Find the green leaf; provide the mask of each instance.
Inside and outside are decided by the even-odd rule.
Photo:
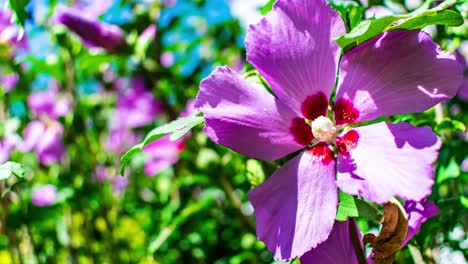
[[[337,213],[335,219],[339,221],[345,221],[349,217],[357,217],[359,216],[355,201],[353,196],[347,194],[341,191],[339,191],[339,201]]]
[[[57,204],[61,203],[65,201],[74,195],[74,190],[71,188],[65,188],[63,189],[62,189],[57,193],[55,201],[55,204]]]
[[[149,253],[152,254],[160,248],[163,244],[177,229],[181,225],[188,221],[191,216],[195,214],[212,206],[218,195],[219,197],[220,192],[216,190],[206,190],[199,201],[193,202],[188,205],[171,220],[170,224],[162,229],[159,233],[150,243],[148,249]]]
[[[11,177],[11,176],[15,176],[18,178],[24,178],[25,171],[23,167],[19,164],[14,162],[7,162],[1,165],[0,166],[0,180],[5,180]]]
[[[19,178],[16,182],[4,189],[0,195],[0,199],[2,199],[17,185],[26,180],[23,179],[25,178]]]
[[[336,38],[337,43],[346,51],[384,32],[399,29],[406,29],[410,30],[415,29],[420,29],[429,25],[459,26],[463,24],[463,17],[458,12],[450,10],[444,10],[457,2],[455,1],[449,0],[432,9],[427,9],[431,1],[429,1],[420,8],[411,13],[403,15],[399,15],[387,16],[376,19],[363,21],[350,32]]]
[[[262,15],[263,16],[265,15],[272,10],[273,4],[274,4],[276,0],[271,0],[267,3],[262,7],[261,6],[260,12]]]
[[[466,208],[468,208],[468,197],[462,195],[461,197],[460,195],[460,203]]]
[[[446,180],[456,178],[461,174],[461,170],[459,165],[453,157],[446,166],[440,168],[437,178],[437,183],[439,184],[445,181]]]
[[[151,131],[145,138],[142,142],[134,146],[124,154],[121,158],[121,167],[120,172],[122,176],[126,166],[131,158],[138,152],[142,150],[145,146],[154,141],[166,135],[171,134],[170,139],[172,141],[178,140],[188,133],[192,128],[204,122],[204,117],[196,115],[190,115],[192,116],[177,119],[169,123],[156,128]]]
[[[463,24],[463,18],[458,12],[451,10],[445,10],[438,12],[426,12],[414,17],[405,20],[399,21],[399,25],[395,25],[390,28],[391,30],[400,29],[409,29],[407,30],[421,29],[427,26],[432,25],[454,26],[458,26]]]
[[[383,217],[383,215],[378,209],[376,206],[366,201],[361,199],[355,198],[356,208],[357,206],[359,216],[371,221],[378,222],[380,223]]]
[[[368,40],[378,35],[386,29],[390,25],[400,18],[393,16],[387,16],[378,19],[370,20],[366,20],[362,22],[358,25],[350,32],[341,36],[339,36],[336,40],[339,46],[343,48],[345,51],[349,50],[354,47],[359,45]]]
[[[9,0],[8,2],[11,9],[12,9],[14,16],[14,18],[22,28],[24,27],[24,23],[27,17],[27,13],[25,9],[26,6],[29,2],[29,0]]]
[[[444,130],[457,131],[463,131],[463,133],[466,129],[465,125],[462,122],[448,118],[446,118],[441,122],[435,127],[435,131],[438,133],[439,133]]]
[[[361,217],[371,221],[378,222],[382,221],[382,213],[373,205],[365,200],[354,197],[339,190],[339,203],[337,213],[335,219],[339,221],[345,221],[349,217]]]

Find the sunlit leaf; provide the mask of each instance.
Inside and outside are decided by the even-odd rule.
[[[145,146],[154,141],[166,135],[171,134],[170,140],[174,141],[178,140],[188,133],[192,128],[204,122],[203,116],[193,115],[188,117],[180,118],[169,123],[158,127],[152,130],[145,138],[142,142],[134,146],[124,154],[121,158],[121,168],[120,172],[122,176],[126,166],[131,158],[138,152],[142,150]]]
[[[5,163],[0,165],[0,180],[4,180],[10,178],[11,176],[15,176],[18,178],[24,178],[25,171],[23,167],[19,164],[14,162],[7,162]]]
[[[335,219],[339,221],[345,221],[349,217],[361,217],[374,222],[380,222],[382,218],[382,214],[375,206],[364,200],[357,198],[345,193],[340,191],[339,194],[339,203],[337,213]]]
[[[463,17],[458,12],[450,10],[444,10],[457,2],[455,1],[447,1],[442,4],[432,9],[426,10],[427,5],[408,14],[402,15],[387,16],[376,19],[363,21],[350,32],[336,38],[337,43],[346,51],[384,32],[399,29],[406,29],[410,30],[415,29],[420,29],[430,25],[458,26],[463,24]]]

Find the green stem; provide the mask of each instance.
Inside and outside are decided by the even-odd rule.
[[[361,240],[359,234],[359,232],[355,218],[349,218],[349,230],[354,250],[359,264],[367,264],[366,259]]]

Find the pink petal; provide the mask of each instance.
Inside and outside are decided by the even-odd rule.
[[[328,99],[334,87],[340,52],[340,48],[332,38],[346,33],[344,25],[338,13],[323,0],[278,0],[269,14],[257,24],[250,27],[246,37],[247,60],[255,66],[266,79],[280,100],[286,104],[298,114],[302,115],[301,110],[303,104],[307,97],[323,93]]]
[[[205,133],[215,142],[226,146],[242,154],[252,157],[267,160],[274,160],[285,156],[300,149],[304,146],[297,143],[291,130],[295,114],[272,95],[261,85],[244,80],[241,76],[227,67],[219,67],[208,77],[201,82],[200,90],[195,103],[195,108],[204,113],[205,121]],[[311,134],[310,126],[304,128]]]
[[[407,237],[401,247],[404,247],[419,230],[421,226],[425,221],[439,213],[439,208],[431,201],[428,200],[423,202],[405,201],[404,207],[408,217],[408,232]]]
[[[353,49],[342,57],[340,69],[340,76],[336,98],[337,103],[344,101],[349,102],[352,107],[358,110],[357,117],[341,123],[350,123],[358,121],[369,121],[382,116],[420,112],[425,111],[440,102],[454,96],[460,86],[463,69],[453,56],[443,52],[426,32],[397,30],[384,33]],[[335,119],[347,113],[335,110]]]
[[[43,136],[45,132],[46,128],[44,124],[42,122],[38,121],[31,121],[27,126],[24,131],[23,133],[24,139],[23,141],[18,148],[21,152],[28,152],[32,150],[39,142]]]
[[[411,200],[421,200],[431,193],[431,188],[434,182],[434,171],[433,164],[437,157],[441,142],[439,138],[433,133],[430,127],[415,127],[407,123],[390,124],[380,123],[353,129],[345,137],[344,143],[340,144],[340,138],[337,139],[339,152],[338,159],[338,185],[344,192],[354,195],[360,195],[369,200],[379,203],[385,203],[395,196]]]
[[[332,151],[325,145],[320,144],[290,160],[280,168],[266,181],[247,194],[254,208],[257,224],[257,233],[258,239],[264,242],[277,260],[288,260],[301,256],[327,239],[332,229],[337,208],[338,198],[335,176],[335,162]]]
[[[348,220],[344,222],[335,221],[333,228],[329,237],[326,241],[322,243],[314,249],[308,252],[300,258],[300,263],[303,264],[337,264],[341,263],[354,264],[358,264],[358,260],[356,256],[354,248],[350,234],[350,225],[355,223]]]
[[[178,162],[180,153],[184,147],[183,141],[179,141],[175,142],[171,141],[169,135],[161,138],[147,145],[143,150],[147,155],[149,159],[145,164],[144,168],[145,174],[149,176],[153,176],[157,174],[168,167],[173,165]]]

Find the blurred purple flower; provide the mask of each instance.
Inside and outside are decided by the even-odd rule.
[[[5,135],[1,141],[0,142],[0,164],[6,162],[10,157],[11,153],[17,146],[21,141],[20,137],[16,134],[13,134],[9,135]]]
[[[141,137],[139,134],[128,129],[124,128],[118,129],[112,129],[109,133],[104,144],[106,150],[116,154],[121,154],[125,152],[134,145],[138,143]]]
[[[97,165],[94,172],[92,175],[93,179],[94,180],[101,183],[105,182],[108,178],[108,170],[106,166],[102,165]]]
[[[144,147],[143,152],[147,154],[148,159],[145,164],[144,169],[146,175],[150,176],[154,176],[163,170],[173,165],[178,162],[180,153],[182,152],[185,146],[184,139],[190,136],[190,133],[188,133],[181,140],[175,141],[170,141],[170,135],[165,136],[151,143]],[[180,114],[179,117],[187,117],[195,112],[195,106],[194,108],[195,100],[193,99],[188,100],[184,109]]]
[[[0,83],[3,87],[4,88],[4,92],[7,93],[9,92],[15,87],[19,80],[19,76],[15,73],[11,73],[9,74],[5,74],[0,76]]]
[[[141,34],[140,37],[140,41],[144,43],[153,42],[155,39],[157,35],[157,26],[154,24],[152,24],[146,28]]]
[[[55,186],[48,184],[47,184],[40,187],[33,191],[32,196],[32,204],[39,207],[43,207],[53,205],[55,202],[57,194],[57,190]]]
[[[117,49],[126,45],[125,35],[121,28],[117,26],[105,23],[89,15],[85,14],[79,10],[60,5],[57,9],[57,18],[58,22],[64,25],[81,37],[86,46],[87,45],[93,47],[100,47],[110,52],[116,51]]]
[[[460,167],[463,172],[468,172],[468,157],[466,157],[462,162],[460,166]]]
[[[163,110],[162,104],[158,101],[156,99],[151,92],[147,90],[143,78],[139,77],[136,77],[132,80],[130,89],[127,91],[122,91],[119,95],[117,100],[116,111],[111,121],[111,128],[117,128],[121,129],[126,128],[134,128],[144,126],[150,124]]]
[[[146,175],[150,176],[154,176],[163,170],[175,164],[179,160],[179,156],[180,152],[184,149],[184,142],[181,140],[174,142],[169,139],[170,138],[169,134],[145,146],[143,150],[149,158],[146,162],[144,166],[144,171]]]
[[[172,66],[174,64],[175,60],[174,54],[171,52],[165,52],[161,55],[160,62],[162,66],[167,68]]]
[[[52,120],[47,125],[40,121],[33,121],[29,123],[24,131],[24,140],[18,148],[20,151],[25,152],[34,151],[38,157],[41,164],[47,165],[55,163],[61,160],[64,155],[66,150],[61,138],[63,132],[63,128],[61,124]]]
[[[129,182],[127,176],[123,176],[117,175],[113,177],[112,182],[112,189],[114,196],[118,196],[122,194],[125,190],[127,187]]]
[[[61,117],[66,115],[71,109],[71,104],[69,100],[65,98],[57,98],[57,92],[53,89],[48,89],[50,90],[37,92],[30,94],[27,101],[28,106],[31,111],[36,117],[40,117],[44,115],[51,119],[55,120]]]

